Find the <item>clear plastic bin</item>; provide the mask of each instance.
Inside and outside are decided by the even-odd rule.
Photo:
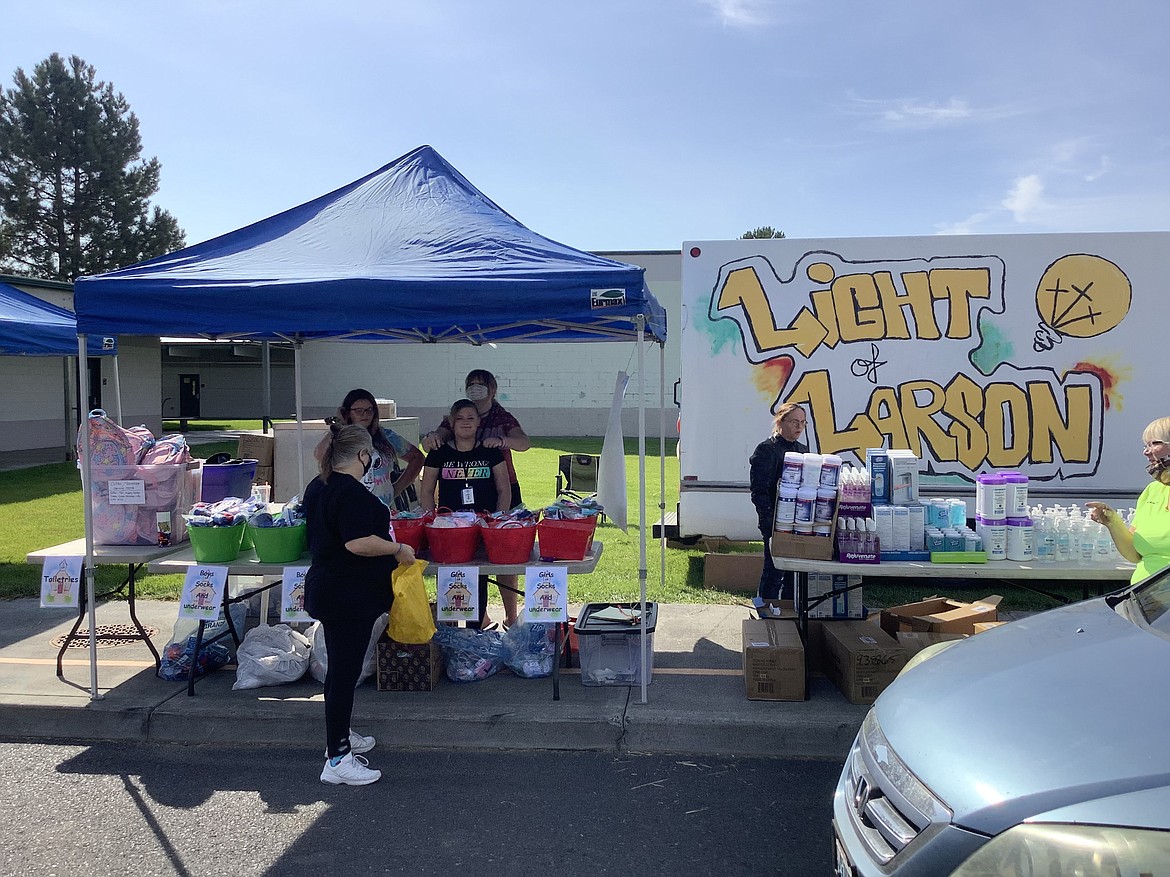
[[[591,603],[584,606],[574,629],[578,639],[582,684],[589,686],[602,686],[611,685],[630,686],[641,685],[641,624],[634,611],[641,604],[633,603]],[[650,601],[648,605],[647,626],[647,684],[653,681],[653,635],[657,619],[657,604]],[[614,620],[598,617],[598,613],[628,614],[628,619]]]

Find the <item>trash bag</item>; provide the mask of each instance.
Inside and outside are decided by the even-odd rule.
[[[515,624],[502,635],[505,652],[505,663],[515,674],[524,678],[544,678],[552,674],[555,657],[555,629],[552,623],[525,623]]]
[[[298,681],[304,674],[309,663],[310,642],[306,637],[285,624],[270,625],[262,623],[248,632],[237,651],[237,677],[232,690],[249,689]]]
[[[308,668],[309,675],[323,685],[327,672],[327,651],[322,626],[319,621],[314,621],[305,634],[311,643]],[[357,683],[359,685],[374,674],[377,668],[377,643],[386,629],[388,615],[384,613],[376,621],[373,627],[368,647],[363,660],[363,667]]]
[[[450,627],[442,624],[437,630],[434,639],[440,646],[446,663],[446,674],[451,681],[461,683],[478,681],[494,675],[506,664],[507,651],[504,645],[503,637],[499,632]]]
[[[171,639],[164,648],[159,673],[160,678],[170,681],[187,681],[192,663],[196,635],[199,621],[179,617],[174,626]],[[222,611],[216,621],[205,623],[203,639],[196,664],[196,679],[210,671],[230,662],[234,653],[234,643],[228,632],[227,622]],[[231,616],[237,635],[244,631],[246,617],[246,605],[242,602],[231,605]],[[221,634],[225,636],[217,642],[208,642]]]

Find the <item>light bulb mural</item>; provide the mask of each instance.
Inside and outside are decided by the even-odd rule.
[[[1082,254],[1074,254],[1060,257],[1046,269],[1037,286],[1036,306],[1040,321],[1034,336],[1033,349],[1037,352],[1049,351],[1066,336],[1072,338],[1092,338],[1115,328],[1129,312],[1132,295],[1131,285],[1127,276],[1117,265],[1102,257]]]

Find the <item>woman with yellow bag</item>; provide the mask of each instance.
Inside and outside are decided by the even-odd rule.
[[[328,784],[366,785],[378,781],[382,772],[370,768],[362,753],[372,750],[376,739],[353,732],[350,726],[355,690],[375,620],[392,607],[391,574],[399,564],[412,565],[416,561],[411,546],[390,539],[390,510],[360,483],[373,462],[374,452],[369,432],[362,425],[334,425],[330,426],[332,436],[319,461],[320,474],[306,487],[303,500],[311,562],[305,581],[305,609],[322,624],[328,658],[324,692],[327,743],[326,762],[319,779]]]

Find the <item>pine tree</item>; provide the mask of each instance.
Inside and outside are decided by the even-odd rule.
[[[64,61],[56,52],[35,67],[31,77],[18,67],[10,90],[0,89],[0,268],[13,273],[71,282],[80,275],[102,273],[183,247],[185,237],[174,216],[148,202],[158,189],[161,167],[157,158],[142,160],[138,121],[122,94],[115,92],[111,84],[96,80],[96,70],[75,55]]]
[[[777,230],[770,226],[762,226],[746,232],[741,237],[741,239],[778,239],[785,238],[785,232]]]

